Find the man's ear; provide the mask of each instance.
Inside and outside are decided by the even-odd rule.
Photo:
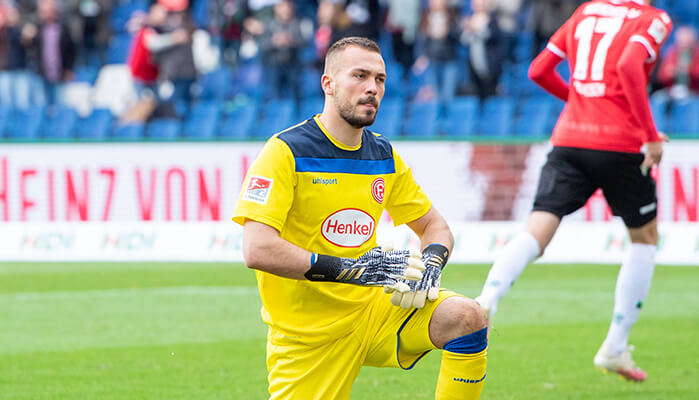
[[[326,95],[330,95],[330,96],[334,95],[334,81],[329,75],[325,74],[323,74],[321,78],[321,85],[322,89]]]

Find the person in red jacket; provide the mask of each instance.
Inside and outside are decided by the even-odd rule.
[[[551,139],[553,147],[541,172],[533,207],[525,231],[514,237],[496,258],[480,296],[476,298],[492,319],[498,303],[529,262],[541,255],[557,230],[562,217],[580,209],[598,188],[602,189],[613,213],[623,219],[630,237],[630,252],[621,267],[617,281],[613,319],[606,338],[594,358],[594,366],[613,371],[630,380],[643,381],[647,376],[631,359],[628,336],[637,318],[650,286],[658,237],[656,212],[657,202],[655,182],[648,172],[651,166],[660,162],[663,153],[662,143],[668,137],[656,130],[650,110],[646,85],[660,50],[672,29],[672,22],[666,13],[651,6],[651,0],[594,0],[581,5],[551,38],[547,46],[531,63],[529,77],[550,93],[567,102],[558,120]],[[554,69],[566,57],[571,67],[571,83],[566,83]],[[640,151],[644,144],[646,148],[645,156]]]
[[[675,36],[676,39],[674,44],[670,46],[665,55],[660,62],[658,74],[658,80],[662,86],[670,90],[670,95],[674,98],[679,98],[686,97],[689,93],[699,94],[699,46],[695,29],[691,26],[683,26],[677,28]]]

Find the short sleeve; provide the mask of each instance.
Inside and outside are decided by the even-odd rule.
[[[648,55],[646,63],[652,63],[656,61],[658,57],[661,48],[669,36],[673,28],[672,22],[669,16],[664,12],[660,12],[642,20],[637,31],[629,39],[630,42],[637,42],[641,44],[646,48]]]
[[[412,173],[410,169],[403,161],[395,150],[393,151],[395,166],[395,178],[386,203],[386,209],[393,220],[393,224],[397,226],[406,223],[411,222],[425,215],[430,209],[432,205],[430,201],[420,186],[415,181]]]
[[[553,34],[548,43],[546,47],[547,49],[558,56],[562,59],[566,59],[568,54],[567,43],[566,39],[571,26],[573,17],[571,17]]]
[[[233,219],[236,223],[243,225],[247,219],[263,223],[281,231],[283,227],[292,204],[296,181],[294,157],[286,143],[275,137],[267,142],[256,159],[248,170],[239,198],[234,210]]]

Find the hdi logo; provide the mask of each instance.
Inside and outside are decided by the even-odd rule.
[[[131,251],[140,250],[148,250],[154,248],[157,238],[157,234],[148,234],[141,232],[128,232],[130,233],[110,234],[105,234],[101,245],[101,249],[110,249]]]
[[[47,251],[68,250],[72,248],[74,244],[75,234],[72,233],[66,234],[59,232],[48,232],[50,233],[29,234],[25,234],[19,244],[19,249],[27,249]]]

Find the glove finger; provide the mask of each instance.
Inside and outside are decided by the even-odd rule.
[[[381,251],[384,252],[389,252],[394,250],[394,243],[390,241],[386,242],[381,245]]]
[[[414,268],[424,272],[425,269],[425,265],[422,261],[421,259],[417,258],[410,257],[408,260],[408,264],[406,265],[410,268]]]
[[[427,297],[430,301],[434,301],[438,299],[439,295],[439,287],[433,287],[429,289],[427,293]]]
[[[396,291],[400,293],[405,293],[409,291],[410,291],[410,287],[407,283],[399,281],[392,285],[392,286],[394,289]]]
[[[408,293],[404,293],[402,299],[400,303],[400,307],[406,309],[408,309],[412,307],[413,302],[415,295],[416,292],[406,292]]]
[[[420,281],[423,277],[423,273],[419,270],[415,268],[409,267],[405,269],[403,277],[404,279],[412,281]]]
[[[403,295],[402,293],[396,291],[396,292],[393,293],[390,299],[391,303],[395,306],[400,306],[402,301]]]
[[[412,258],[418,259],[422,261],[422,253],[419,251],[414,249],[410,249],[409,252],[409,257]]]
[[[425,304],[425,300],[427,293],[424,291],[416,291],[415,294],[412,305],[415,308],[423,308]]]
[[[383,289],[385,294],[390,294],[394,292],[395,292],[395,287],[394,289],[393,285],[384,285]]]

